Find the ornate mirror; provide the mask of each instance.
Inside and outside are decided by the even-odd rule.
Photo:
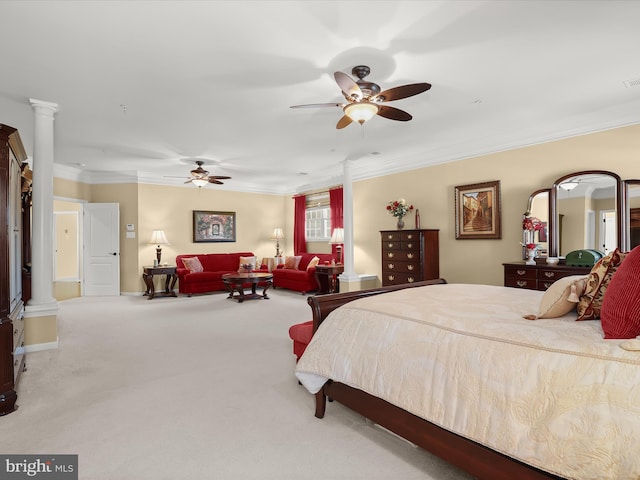
[[[555,181],[550,192],[550,219],[549,256],[564,256],[573,250],[594,249],[608,253],[618,247],[624,247],[626,227],[623,223],[622,208],[623,202],[621,177],[611,172],[595,170],[589,171],[577,172],[563,176]]]

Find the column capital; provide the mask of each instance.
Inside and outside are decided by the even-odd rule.
[[[59,109],[59,108],[58,104],[30,98],[29,100],[31,105],[34,110],[39,109],[45,109],[50,110],[52,114],[55,114]]]

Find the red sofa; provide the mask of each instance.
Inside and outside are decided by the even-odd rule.
[[[196,293],[204,293],[223,290],[227,290],[222,280],[222,275],[226,273],[233,273],[238,272],[240,265],[240,257],[251,257],[256,255],[250,252],[240,252],[238,253],[185,254],[176,256],[176,271],[179,282],[179,293],[190,295]],[[185,267],[182,258],[198,257],[203,267],[203,271],[192,273]]]
[[[334,260],[333,254],[323,254],[306,253],[300,254],[301,258],[297,269],[284,268],[283,264],[278,265],[276,269],[272,270],[273,278],[273,288],[284,288],[300,292],[304,294],[310,292],[318,290],[319,286],[315,277],[315,267],[307,268],[312,259],[317,256],[320,260],[320,264]]]

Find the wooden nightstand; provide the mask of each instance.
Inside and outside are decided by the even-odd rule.
[[[537,290],[545,290],[557,280],[563,277],[571,275],[587,275],[591,272],[591,267],[578,267],[563,265],[554,265],[544,264],[528,265],[523,262],[503,263],[504,271],[504,286]]]
[[[344,265],[324,265],[318,264],[315,268],[315,275],[319,285],[318,294],[339,293],[339,280],[337,276],[344,272]]]
[[[176,270],[176,266],[145,266],[143,269],[143,279],[146,286],[146,290],[144,294],[150,300],[156,297],[175,297],[177,296],[173,289],[177,280]],[[165,291],[155,292],[153,277],[157,275],[166,275],[165,286]]]

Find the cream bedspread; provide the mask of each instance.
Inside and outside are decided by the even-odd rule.
[[[446,284],[407,289],[350,302],[331,313],[319,328],[296,367],[296,376],[311,393],[316,393],[329,378],[370,393],[440,426],[529,464],[563,477],[574,479],[640,479],[640,353],[621,349],[619,340],[604,340],[599,321],[575,322],[575,312],[557,319],[528,321],[522,315],[536,313],[543,292],[485,285]]]

